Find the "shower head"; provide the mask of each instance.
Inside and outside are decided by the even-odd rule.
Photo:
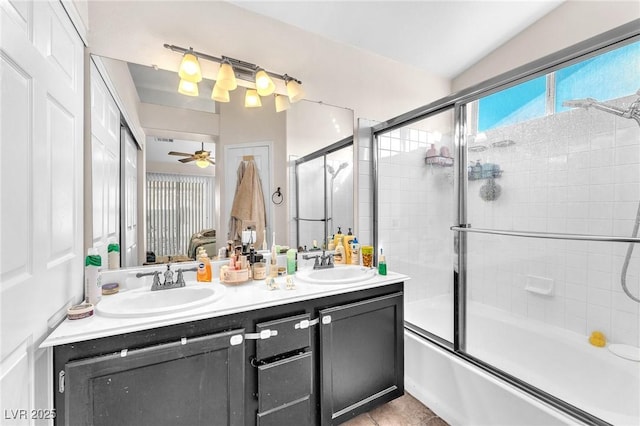
[[[327,170],[332,177],[332,178],[336,179],[335,178],[339,173],[342,169],[346,168],[349,164],[348,162],[344,162],[339,165],[337,170],[334,169],[334,167],[328,164],[326,166]]]
[[[587,109],[591,107],[606,112],[622,117],[626,117],[625,115],[626,111],[620,108],[600,102],[592,98],[586,98],[584,99],[568,100],[563,102],[562,105],[566,107],[573,108],[583,108]]]

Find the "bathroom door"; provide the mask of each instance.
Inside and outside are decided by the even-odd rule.
[[[270,155],[271,149],[271,142],[262,142],[264,143],[236,145],[225,147],[224,162],[224,179],[223,183],[224,189],[222,191],[224,198],[222,203],[224,210],[220,218],[219,228],[224,230],[224,234],[220,234],[219,238],[222,242],[217,246],[222,247],[227,238],[228,226],[231,210],[237,185],[237,170],[239,165],[243,160],[244,156],[253,156],[257,166],[262,185],[264,200],[267,226],[266,227],[268,241],[270,242],[270,234],[273,230],[272,219],[273,215],[271,198],[271,159]],[[257,236],[258,243],[262,243],[263,236]]]

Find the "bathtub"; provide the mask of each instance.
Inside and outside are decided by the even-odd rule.
[[[468,353],[611,424],[623,426],[640,424],[640,363],[619,358],[604,348],[597,348],[587,343],[586,337],[555,327],[513,316],[503,311],[470,301],[468,308],[467,343]],[[576,419],[458,357],[405,328],[405,388],[451,425],[542,425],[581,424]],[[451,318],[451,297],[438,298],[407,302],[405,306],[405,320],[427,330],[434,330],[442,336],[450,336],[452,320],[442,321]]]

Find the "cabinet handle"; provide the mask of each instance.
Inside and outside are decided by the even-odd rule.
[[[244,336],[245,339],[250,340],[261,340],[269,338],[278,335],[278,331],[276,330],[265,329],[265,330],[260,331],[260,333],[246,333]]]
[[[319,324],[319,318],[318,318],[311,320],[307,320],[309,319],[302,320],[294,325],[295,330],[296,329],[305,329],[315,325]]]
[[[63,370],[62,369],[59,373],[59,384],[58,389],[59,393],[64,393],[65,389],[65,371]]]
[[[330,324],[332,320],[331,316],[329,315],[327,315],[322,317],[322,324],[325,325]]]

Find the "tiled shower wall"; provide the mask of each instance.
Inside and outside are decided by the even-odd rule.
[[[384,251],[389,269],[403,273],[411,277],[405,288],[405,301],[411,301],[451,293],[453,272],[453,234],[449,229],[454,219],[453,190],[453,167],[425,166],[425,155],[429,141],[429,133],[424,130],[402,128],[380,136],[379,141],[378,219],[378,244]],[[443,134],[436,147],[446,146],[452,148],[451,134]]]
[[[474,228],[624,236],[631,235],[640,196],[640,127],[635,121],[592,110],[573,110],[487,133],[486,151],[469,154],[469,160],[498,163],[504,172],[495,182],[501,187],[501,195],[495,201],[484,201],[478,193],[487,180],[468,182],[468,220]],[[554,240],[469,234],[468,287],[470,300],[586,335],[595,329],[604,332],[612,342],[638,345],[640,338],[640,306],[625,295],[620,285],[620,273],[628,243],[616,243]],[[406,300],[410,301],[452,293],[453,233],[448,229],[454,222],[453,168],[442,168],[424,165],[427,132],[413,129],[399,129],[380,137],[378,196],[379,222],[379,245],[384,248],[389,269],[404,273],[412,277],[405,288]],[[640,296],[640,247],[636,245],[627,276],[627,282],[632,293]],[[370,166],[363,156],[368,146],[360,146],[360,224],[369,224],[366,214],[368,205],[363,196],[362,182]],[[516,144],[503,148],[492,148],[491,143],[510,139]],[[628,97],[615,103],[627,107],[636,97]],[[445,134],[440,145],[453,145]]]
[[[468,187],[468,218],[473,228],[484,228],[629,237],[632,232],[640,198],[640,127],[634,120],[621,118],[596,110],[576,109],[488,133],[484,144],[490,147],[493,142],[511,140],[516,144],[503,148],[490,148],[483,152],[469,153],[469,159],[499,164],[505,173],[495,181],[501,186],[501,195],[496,201],[483,201],[479,195],[480,188],[486,181],[470,181]],[[585,335],[595,330],[603,331],[612,342],[638,345],[640,338],[640,304],[634,302],[624,294],[620,284],[620,275],[628,243],[620,243],[545,240],[511,237],[481,236],[476,234],[469,237],[469,290],[471,299]],[[636,245],[627,274],[628,289],[636,296],[640,295],[640,247]],[[634,100],[635,96],[614,102],[626,108]],[[542,288],[544,293],[550,288],[550,294],[535,292]]]

